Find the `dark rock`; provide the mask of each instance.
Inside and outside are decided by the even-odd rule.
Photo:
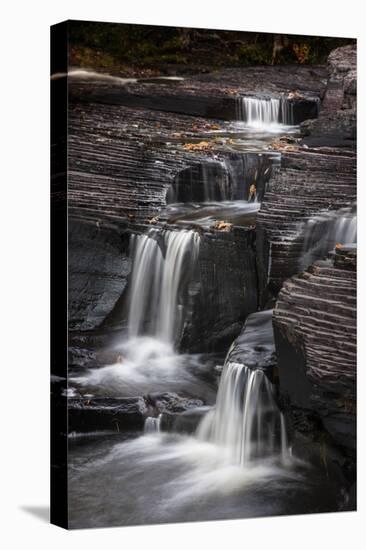
[[[281,395],[293,406],[311,411],[320,419],[325,429],[336,443],[352,454],[356,446],[356,384],[356,279],[354,249],[340,248],[328,260],[315,262],[307,271],[286,281],[279,295],[274,312],[274,324]]]
[[[145,398],[146,403],[148,407],[153,407],[155,410],[155,416],[163,412],[182,413],[194,408],[200,407],[204,404],[202,400],[180,396],[178,394],[170,392],[166,392],[161,394],[153,393],[155,394],[148,394]]]
[[[300,260],[302,256],[305,234],[305,221],[323,211],[335,211],[347,206],[352,206],[356,199],[356,158],[354,154],[339,150],[323,149],[299,149],[298,151],[282,153],[280,171],[276,173],[267,185],[265,195],[257,219],[257,256],[260,291],[260,302],[263,307],[271,297],[277,294],[285,280],[299,271]]]
[[[183,331],[180,349],[195,352],[208,352],[225,350],[239,333],[247,316],[257,310],[257,287],[255,241],[255,229],[235,228],[231,232],[217,231],[213,234],[205,233],[201,240],[198,264],[197,274],[190,286],[187,321]]]
[[[251,185],[254,184],[256,188],[257,200],[261,200],[264,194],[265,185],[276,168],[276,162],[278,155],[269,153],[228,153],[220,160],[209,159],[200,163],[194,164],[178,173],[168,190],[166,197],[167,203],[178,202],[202,202],[207,199],[206,194],[209,193],[209,199],[218,201],[223,200],[248,200]]]
[[[226,120],[236,120],[238,116],[238,98],[243,95],[264,96],[280,96],[296,89],[301,99],[295,101],[293,110],[296,124],[309,117],[316,116],[317,110],[316,103],[324,89],[324,68],[297,67],[251,67],[223,70],[207,75],[197,75],[178,81],[173,85],[168,81],[158,80],[126,82],[125,85],[108,80],[69,77],[69,84],[71,99],[74,103],[79,102],[99,103],[160,111],[165,111],[193,116]]]
[[[195,433],[200,422],[210,409],[212,408],[207,406],[198,406],[179,414],[167,412],[162,415],[161,427],[163,431],[191,434]]]
[[[86,223],[70,219],[69,227],[69,330],[91,330],[100,325],[107,315],[113,308],[125,288],[130,268],[130,260],[127,253],[128,247],[128,236],[100,226],[96,223]]]
[[[76,347],[72,347],[68,346],[68,365],[69,369],[75,369],[82,367],[86,367],[90,368],[94,367],[98,365],[96,353],[94,350]]]
[[[355,144],[357,125],[356,114],[354,110],[343,110],[341,111],[323,113],[319,119],[307,120],[301,124],[301,132],[304,137],[302,143],[310,147],[320,147],[353,148]]]
[[[328,59],[328,79],[324,97],[321,106],[319,117],[315,120],[309,120],[301,123],[301,131],[304,136],[303,143],[309,146],[347,147],[355,149],[356,131],[357,72],[356,45],[349,45],[332,51]]]
[[[346,108],[350,108],[355,109],[356,99],[356,83],[357,77],[356,73],[357,67],[357,52],[356,45],[354,44],[335,49],[330,54],[328,58],[328,73],[329,75],[322,107],[326,111],[337,111]]]
[[[148,410],[145,402],[142,397],[137,397],[133,398],[82,398],[78,399],[68,398],[68,420],[69,432],[92,432],[100,430],[110,430],[118,432],[122,430],[134,429],[139,430],[143,428],[144,420]]]
[[[264,369],[268,374],[270,378],[273,378],[274,370],[276,363],[276,358],[272,320],[272,310],[265,310],[249,315],[240,334],[233,343],[225,360],[233,362],[240,363],[251,369]]]

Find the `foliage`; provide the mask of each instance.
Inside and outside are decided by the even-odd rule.
[[[69,24],[70,64],[93,68],[104,68],[112,70],[121,70],[121,67],[146,68],[159,71],[166,65],[199,67],[203,70],[215,68],[251,65],[266,65],[272,63],[274,35],[269,33],[256,33],[233,31],[224,31],[124,24],[71,21]],[[292,63],[309,64],[324,63],[330,51],[336,47],[352,42],[352,39],[287,35],[284,36],[287,46],[281,49],[275,59],[275,63],[294,64]]]

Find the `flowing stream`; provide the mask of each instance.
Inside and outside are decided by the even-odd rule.
[[[213,390],[209,391],[201,371],[204,367],[199,355],[179,353],[179,343],[189,312],[190,288],[200,258],[201,232],[180,225],[195,223],[203,231],[219,220],[244,226],[253,226],[260,204],[254,191],[250,200],[233,200],[233,182],[239,189],[245,174],[229,178],[230,170],[224,165],[226,177],[213,185],[209,166],[203,170],[201,201],[176,203],[179,189],[171,193],[165,216],[175,226],[171,229],[164,223],[151,229],[147,233],[131,235],[132,270],[128,290],[128,330],[116,347],[121,360],[70,378],[71,382],[92,395],[130,397],[173,391],[200,398],[209,406],[196,408],[202,413],[196,429],[191,435],[169,432],[164,427],[164,413],[146,416],[143,435],[124,433],[117,442],[114,438],[93,439],[88,443],[76,437],[70,457],[69,492],[72,526],[82,527],[259,516],[329,510],[335,498],[326,482],[313,473],[310,480],[305,465],[292,457],[288,443],[284,418],[276,402],[275,389],[262,368],[249,368],[246,364],[230,360],[229,353],[222,369],[216,400]],[[244,97],[239,101],[238,118],[250,127],[270,131],[282,124],[293,124],[291,105],[283,98],[261,99]],[[337,219],[343,231],[353,239],[353,228]],[[312,228],[305,242],[313,243]],[[312,255],[313,244],[308,244],[306,254]],[[332,237],[338,239],[337,228],[332,227]]]

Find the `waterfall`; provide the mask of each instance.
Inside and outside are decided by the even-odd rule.
[[[161,431],[161,424],[162,414],[159,414],[158,417],[148,417],[145,419],[144,428],[144,433],[156,433]]]
[[[222,201],[232,200],[232,186],[230,180],[228,171],[226,169],[225,161],[218,162],[214,161],[208,161],[202,165],[203,197],[203,202]],[[222,173],[215,172],[216,174],[209,168],[214,165],[218,166],[222,169]]]
[[[300,269],[304,270],[316,260],[325,256],[334,248],[336,244],[352,244],[356,243],[357,237],[357,220],[355,212],[353,208],[345,208],[338,211],[325,212],[308,220],[303,229],[303,241],[302,252],[300,260]]]
[[[282,122],[282,124],[293,125],[293,104],[284,97],[278,98],[259,99],[252,97],[244,97],[239,98],[238,109],[238,119],[246,122],[248,126],[255,128],[264,128],[273,125],[277,125]]]
[[[226,449],[231,460],[235,463],[243,466],[258,458],[276,455],[285,463],[289,455],[284,419],[275,402],[273,392],[273,387],[262,370],[251,370],[243,364],[226,361],[220,382],[215,410],[209,412],[199,425],[197,431],[197,436],[202,440],[210,441]]]
[[[190,230],[173,231],[152,229],[147,234],[131,236],[133,263],[128,320],[130,338],[148,334],[164,342],[173,344],[180,332],[184,321],[185,299],[189,283],[198,255],[200,238],[197,232]]]

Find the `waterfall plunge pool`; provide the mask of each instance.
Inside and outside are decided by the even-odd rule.
[[[296,461],[284,468],[276,459],[271,458],[255,461],[244,467],[233,464],[224,447],[192,437],[177,434],[151,433],[137,437],[127,433],[121,436],[122,441],[116,442],[116,438],[89,439],[73,440],[69,445],[69,506],[73,511],[69,527],[79,528],[191,521],[199,521],[336,511],[338,509],[336,492],[330,483],[314,470]]]

